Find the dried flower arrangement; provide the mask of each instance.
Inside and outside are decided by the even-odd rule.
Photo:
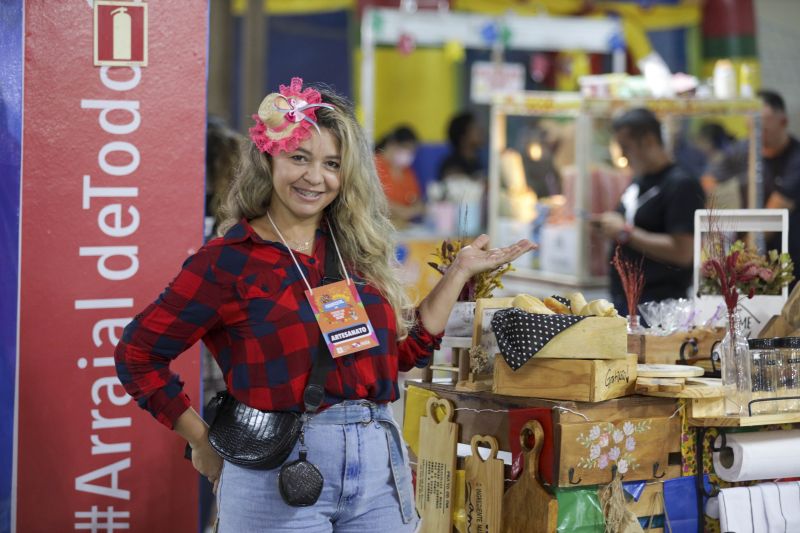
[[[645,282],[643,268],[643,264],[644,258],[642,257],[638,263],[622,256],[620,247],[618,244],[611,262],[615,268],[620,278],[625,295],[628,308],[629,326],[633,329],[638,328],[637,308]]]
[[[771,250],[765,255],[758,254],[742,241],[737,239],[730,247],[726,253],[708,249],[701,266],[701,275],[700,294],[722,294],[730,310],[737,303],[739,293],[751,297],[755,295],[776,295],[794,279],[793,272],[794,266],[789,254]],[[714,243],[718,247],[720,243]]]
[[[458,301],[466,301],[473,302],[480,298],[491,298],[494,289],[503,287],[501,277],[507,272],[513,270],[512,265],[507,263],[491,271],[482,272],[472,277],[465,285],[458,297]],[[436,260],[427,264],[443,275],[453,263],[459,251],[470,243],[465,240],[447,240],[443,241],[441,247],[435,250],[433,254]]]

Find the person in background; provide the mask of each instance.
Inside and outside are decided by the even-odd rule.
[[[243,141],[243,137],[229,126],[222,118],[214,115],[208,115],[207,120],[206,143],[206,179],[205,224],[204,235],[206,240],[213,237],[221,220],[221,207],[229,188],[239,161],[240,145]]]
[[[723,164],[727,155],[735,144],[735,138],[725,130],[722,125],[715,123],[705,123],[700,128],[697,135],[697,148],[706,156],[706,165],[700,180],[702,186],[706,194],[709,206],[718,209],[737,209],[741,207],[741,202],[739,181],[736,176],[720,172],[720,168]]]
[[[764,89],[757,93],[763,103],[761,140],[763,199],[765,208],[789,210],[789,221],[788,250],[795,264],[795,280],[790,286],[791,291],[800,276],[800,196],[800,141],[789,133],[788,117],[784,100],[780,94],[772,90]],[[748,142],[736,143],[720,165],[710,170],[710,174],[718,180],[733,177],[739,178],[739,183],[743,190],[742,196],[746,198],[746,184],[748,165]],[[780,249],[780,235],[776,233],[767,237],[767,249]]]
[[[476,180],[485,179],[485,172],[479,157],[479,153],[484,141],[482,132],[474,115],[469,112],[464,112],[455,116],[450,122],[448,128],[448,139],[451,146],[451,152],[441,164],[438,175],[440,181],[454,175],[467,176]]]
[[[421,216],[424,210],[418,178],[412,167],[418,143],[418,139],[412,128],[405,126],[399,126],[386,135],[376,146],[375,165],[389,204],[390,218],[396,227],[401,227]]]
[[[603,234],[612,241],[611,255],[619,244],[623,258],[636,262],[642,260],[645,282],[641,302],[686,297],[692,282],[694,211],[704,207],[704,193],[699,183],[671,160],[663,144],[661,124],[652,112],[643,108],[635,108],[627,111],[613,121],[612,126],[615,138],[634,175],[633,183],[624,191],[618,210],[604,213],[591,219]],[[616,269],[610,271],[610,291],[612,300],[620,313],[635,313],[637,310],[628,310],[622,285]]]
[[[220,234],[186,260],[180,272],[159,297],[127,325],[114,352],[119,380],[140,406],[188,442],[193,466],[215,485],[219,508],[215,531],[221,533],[306,531],[310,532],[379,531],[410,533],[417,529],[410,467],[402,436],[388,403],[398,398],[398,372],[427,365],[442,336],[447,319],[466,282],[477,273],[497,268],[536,247],[526,239],[504,248],[489,249],[486,234],[462,249],[432,291],[415,307],[410,302],[395,270],[393,233],[372,152],[349,101],[325,87],[304,86],[300,77],[261,102],[240,167],[228,196]],[[170,367],[174,359],[202,338],[222,370],[235,409],[304,413],[302,434],[283,465],[312,464],[323,475],[322,491],[310,506],[291,506],[279,486],[280,469],[251,469],[223,460],[209,441],[208,427],[193,408],[178,375]],[[330,360],[331,369],[324,372],[321,410],[307,414],[304,391],[314,362],[332,358],[310,300],[331,298],[340,303],[349,301],[366,315],[375,339],[361,350]],[[232,430],[226,438],[235,452],[247,434],[238,426],[225,426]],[[290,489],[303,490],[304,478]],[[330,284],[330,276],[347,278]],[[333,291],[348,291],[350,298]]]
[[[785,102],[779,93],[769,90],[762,90],[757,93],[764,104],[762,112],[762,137],[763,177],[765,208],[772,209],[789,209],[789,220],[788,251],[793,260],[795,281],[790,285],[790,291],[800,278],[800,141],[789,133]],[[767,244],[768,248],[780,249],[780,236],[774,233]]]

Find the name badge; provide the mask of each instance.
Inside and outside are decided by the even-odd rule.
[[[380,346],[363,304],[353,284],[343,280],[338,282],[321,286],[305,292],[325,340],[333,357],[336,358],[378,346]]]

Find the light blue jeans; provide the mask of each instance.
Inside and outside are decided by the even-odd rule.
[[[323,492],[316,504],[309,507],[293,507],[286,505],[279,494],[278,479],[280,467],[272,470],[246,469],[225,461],[218,492],[218,533],[239,533],[303,531],[307,533],[411,533],[415,531],[419,520],[415,510],[409,462],[399,428],[393,418],[388,404],[354,401],[347,401],[331,407],[312,417],[305,427],[305,443],[308,450],[307,460],[318,467],[324,478]],[[286,461],[298,459],[299,442]]]

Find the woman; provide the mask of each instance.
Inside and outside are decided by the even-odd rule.
[[[389,204],[390,216],[392,221],[397,227],[401,227],[423,214],[424,208],[421,198],[419,182],[416,174],[411,167],[417,147],[417,136],[411,129],[405,126],[401,126],[388,133],[376,146],[375,165]]]
[[[437,286],[415,311],[410,307],[391,266],[393,254],[386,204],[367,143],[347,101],[331,92],[302,87],[302,80],[293,77],[291,85],[267,96],[260,106],[249,147],[228,198],[228,217],[220,226],[224,236],[209,242],[189,260],[164,293],[128,325],[116,350],[117,372],[127,391],[162,423],[178,432],[191,445],[193,466],[215,484],[219,507],[218,526],[220,532],[287,531],[325,532],[414,531],[418,519],[413,507],[410,471],[399,431],[387,404],[398,397],[397,372],[426,364],[441,335],[452,306],[466,280],[477,272],[494,268],[533,248],[526,240],[506,248],[486,250],[488,238],[483,235],[463,250]],[[327,253],[339,256],[356,286],[379,345],[335,360],[326,380],[322,410],[308,417],[301,445],[325,478],[321,495],[314,505],[300,508],[287,505],[278,490],[279,470],[246,469],[222,460],[208,441],[208,428],[184,395],[179,377],[169,371],[169,362],[199,339],[206,343],[224,373],[228,392],[242,404],[264,411],[304,411],[303,394],[313,360],[324,355],[319,349],[320,330],[304,291],[320,285]],[[286,463],[299,459],[301,444],[298,440]]]

